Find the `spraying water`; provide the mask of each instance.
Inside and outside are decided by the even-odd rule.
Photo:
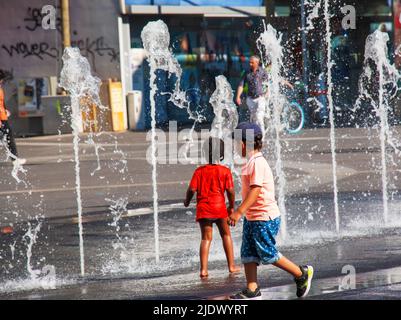
[[[320,0],[315,3],[314,3],[311,1],[305,1],[305,5],[311,5],[313,6],[311,11],[307,17],[306,20],[306,24],[305,31],[308,32],[314,29],[313,22],[314,19],[319,18],[319,11],[321,8],[321,2]]]
[[[52,265],[45,265],[41,270],[33,268],[31,259],[33,246],[37,243],[38,235],[42,226],[42,222],[38,222],[34,228],[32,226],[30,222],[28,222],[28,229],[23,238],[27,246],[26,257],[27,255],[27,270],[30,276],[31,285],[32,283],[46,290],[49,289],[56,289],[56,278],[55,267]]]
[[[63,66],[60,77],[60,86],[70,93],[71,99],[71,126],[73,130],[73,136],[75,171],[75,186],[77,198],[78,221],[79,229],[80,257],[80,262],[81,274],[83,277],[85,273],[82,216],[81,184],[80,177],[79,146],[80,139],[79,134],[81,130],[82,122],[81,99],[89,100],[98,105],[101,105],[99,95],[99,91],[101,80],[91,75],[90,65],[87,59],[81,55],[78,48],[66,48],[63,55]]]
[[[203,121],[204,117],[194,112],[190,108],[190,103],[186,97],[186,92],[180,89],[180,83],[182,70],[177,60],[173,55],[169,47],[170,43],[170,35],[167,25],[161,20],[149,22],[143,29],[141,33],[141,37],[144,48],[147,53],[148,62],[150,67],[150,94],[151,116],[151,152],[152,172],[153,194],[154,222],[155,246],[155,251],[156,261],[159,262],[159,239],[158,216],[158,202],[157,179],[156,139],[156,107],[155,96],[157,91],[156,74],[156,70],[163,70],[167,72],[171,75],[175,75],[176,79],[174,90],[170,95],[169,101],[173,103],[178,107],[187,111],[190,119],[194,120],[187,144],[187,151],[192,141],[192,133],[197,122]]]
[[[282,225],[281,229],[282,237],[285,238],[287,233],[286,222],[285,190],[286,186],[286,179],[284,171],[282,155],[282,148],[280,138],[280,133],[283,128],[281,121],[281,116],[286,100],[285,96],[280,91],[280,85],[283,81],[282,75],[283,67],[283,49],[281,44],[282,36],[270,25],[264,25],[264,31],[259,37],[256,42],[258,49],[260,51],[264,67],[271,63],[271,80],[269,88],[269,94],[267,106],[273,109],[273,125],[275,133],[276,176],[278,177],[278,204],[282,218],[281,220]],[[267,110],[266,114],[268,114],[269,110]]]
[[[156,70],[161,69],[168,70],[168,63],[165,59],[165,55],[170,52],[168,51],[169,41],[169,34],[167,29],[162,25],[158,26],[155,22],[151,22],[146,25],[142,31],[141,36],[145,50],[147,50],[148,56],[148,60],[150,67],[150,93],[151,115],[151,151],[152,173],[153,197],[154,223],[155,258],[157,263],[159,262],[159,238],[158,215],[158,201],[157,178],[156,140],[156,107],[155,96],[157,91],[156,78]]]
[[[28,229],[27,231],[23,237],[25,240],[27,244],[27,250],[26,254],[27,258],[27,270],[29,274],[32,279],[36,279],[39,273],[41,272],[38,270],[34,270],[31,265],[32,249],[37,240],[38,234],[41,228],[41,223],[38,223],[34,229],[32,229],[32,225],[28,221]]]
[[[119,223],[121,219],[123,214],[127,212],[128,198],[126,197],[122,197],[116,200],[107,198],[105,200],[110,203],[109,209],[112,216],[113,221],[110,224],[110,226],[114,227],[116,231],[116,236],[120,242],[121,238],[119,233],[120,231],[120,223]]]
[[[233,101],[234,95],[230,84],[224,75],[220,75],[215,78],[216,84],[216,89],[211,96],[209,101],[213,108],[215,116],[212,123],[210,135],[224,140],[226,147],[224,159],[224,163],[229,167],[234,174],[236,189],[240,190],[241,186],[240,172],[235,168],[234,163],[235,157],[239,157],[235,151],[235,149],[232,145],[231,135],[235,128],[237,127],[239,119],[238,113],[235,105]]]
[[[211,128],[211,135],[222,139],[223,138],[231,135],[238,123],[238,115],[236,107],[233,101],[233,92],[231,86],[223,74],[215,78],[216,84],[216,89],[211,96],[209,101],[213,108],[215,116],[212,123]]]
[[[335,217],[336,231],[338,234],[340,227],[339,214],[338,197],[337,174],[336,147],[335,133],[334,112],[334,106],[332,92],[333,94],[332,71],[332,67],[333,65],[331,55],[332,48],[331,43],[331,35],[329,5],[329,0],[324,0],[324,16],[326,28],[327,64],[327,95],[329,112],[330,132],[330,145],[332,160],[332,172],[333,182],[334,204]]]
[[[394,149],[396,156],[401,154],[399,142],[394,139],[388,122],[388,112],[390,100],[395,96],[398,90],[397,83],[401,76],[395,66],[389,62],[387,44],[389,40],[389,35],[379,30],[377,30],[367,37],[365,46],[364,69],[360,79],[359,85],[360,95],[356,104],[356,108],[360,108],[362,101],[367,101],[373,108],[380,121],[380,139],[381,161],[382,196],[383,202],[383,221],[386,226],[389,212],[388,204],[389,200],[388,191],[388,182],[387,165],[388,155],[386,151],[387,144]],[[378,96],[373,95],[377,89]]]
[[[6,137],[4,137],[0,139],[1,143],[6,152],[7,160],[12,158],[13,164],[13,168],[11,173],[12,177],[16,180],[17,184],[22,183],[27,187],[29,187],[28,186],[27,182],[23,179],[20,178],[19,173],[26,175],[27,171],[23,166],[19,158],[12,154],[8,147],[6,140],[5,142]]]

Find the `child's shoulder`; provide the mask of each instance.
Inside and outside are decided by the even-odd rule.
[[[231,174],[231,169],[228,167],[221,164],[218,165],[219,170],[226,172],[230,172]]]
[[[269,165],[267,160],[263,155],[259,155],[257,156],[252,158],[248,160],[247,165],[247,166],[251,167],[258,166],[265,166],[269,167]]]
[[[202,166],[198,166],[194,171],[194,173],[200,172],[206,169],[207,167],[207,165],[200,165]]]
[[[254,166],[258,166],[257,167],[266,169],[271,170],[270,166],[267,160],[264,156],[260,156],[262,157],[255,158],[254,165]]]
[[[200,170],[206,169],[205,168],[209,165],[202,165],[198,166],[195,170],[195,171]]]
[[[209,165],[211,164],[208,164],[200,166],[194,170],[196,171],[194,172],[199,172],[205,170],[211,171],[210,170],[218,172],[224,172],[231,173],[231,170],[227,166],[219,164]]]
[[[216,170],[220,171],[221,172],[231,172],[231,169],[230,168],[226,166],[221,164],[216,164],[218,165],[215,165]]]

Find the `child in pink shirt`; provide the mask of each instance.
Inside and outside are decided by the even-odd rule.
[[[260,127],[252,123],[240,123],[237,128],[240,132],[241,138],[238,142],[241,148],[242,156],[248,160],[242,169],[242,202],[235,212],[229,216],[229,224],[234,227],[240,218],[245,214],[241,251],[241,260],[244,265],[247,282],[247,288],[240,292],[230,297],[230,299],[261,299],[261,293],[257,283],[257,267],[260,263],[265,264],[272,264],[284,270],[293,275],[297,288],[297,297],[305,297],[309,291],[313,274],[313,266],[298,266],[284,256],[277,250],[275,238],[279,231],[281,221],[279,208],[275,199],[274,178],[270,167],[261,152],[263,135]],[[253,141],[251,150],[247,150],[247,140],[250,136]]]

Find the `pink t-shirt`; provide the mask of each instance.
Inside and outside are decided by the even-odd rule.
[[[250,207],[246,213],[247,220],[252,221],[266,221],[270,219],[274,219],[280,216],[280,212],[275,197],[274,178],[270,167],[260,151],[251,156],[247,162],[242,168],[242,199],[245,199],[252,185],[263,187],[255,203]]]

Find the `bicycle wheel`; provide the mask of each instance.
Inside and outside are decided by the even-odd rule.
[[[285,128],[288,133],[294,134],[300,132],[300,131],[303,127],[305,122],[305,115],[303,109],[297,102],[294,101],[289,103],[284,107],[283,114],[283,123]]]

